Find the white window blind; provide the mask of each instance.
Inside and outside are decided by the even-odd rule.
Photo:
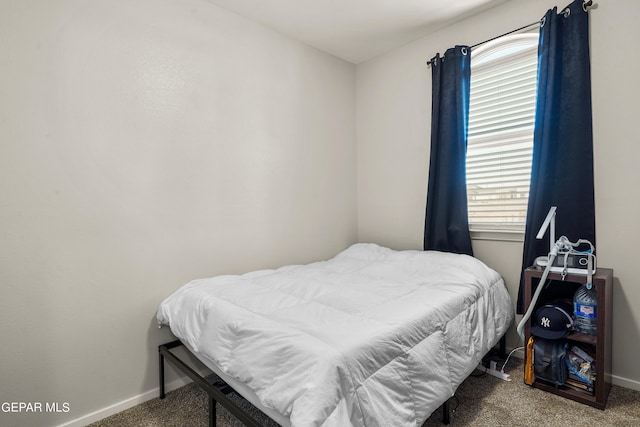
[[[467,159],[467,186],[469,221],[471,230],[504,230],[519,231],[524,230],[529,190],[535,110],[537,74],[537,44],[538,32],[534,34],[522,34],[504,37],[475,50],[472,54]]]

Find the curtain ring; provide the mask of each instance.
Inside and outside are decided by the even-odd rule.
[[[543,28],[546,22],[546,16],[543,16],[543,17],[540,22],[540,28]]]
[[[571,12],[571,10],[567,7],[563,12],[563,14],[564,18],[568,18],[570,16]]]
[[[582,6],[584,12],[588,12],[588,9],[593,5],[593,1],[591,0],[584,0]]]
[[[462,47],[461,49],[461,53],[466,56],[467,54],[467,49],[466,47]]]

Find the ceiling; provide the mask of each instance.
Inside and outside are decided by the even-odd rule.
[[[211,3],[267,26],[283,34],[353,63],[359,63],[404,44],[411,42],[452,23],[508,0],[206,0]]]

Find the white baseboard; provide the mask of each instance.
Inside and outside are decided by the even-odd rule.
[[[159,386],[142,394],[137,395],[94,412],[80,417],[60,425],[57,427],[82,427],[110,416],[118,413],[159,396]],[[175,390],[192,382],[186,376],[175,380],[165,385],[165,391],[167,392]]]
[[[622,377],[615,375],[611,375],[611,378],[612,384],[623,387],[635,390],[640,391],[640,381],[637,381]]]

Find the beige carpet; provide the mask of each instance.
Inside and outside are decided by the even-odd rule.
[[[640,426],[640,392],[613,386],[609,396],[606,409],[602,411],[526,386],[522,381],[522,367],[517,359],[509,363],[507,370],[514,379],[509,383],[491,376],[469,377],[459,388],[451,402],[451,426],[507,427],[524,426],[559,426],[580,427],[625,426],[633,427]],[[171,392],[163,401],[157,398],[93,424],[90,427],[135,426],[158,427],[207,426],[207,395],[192,384]],[[221,427],[242,427],[242,425],[218,405],[217,414],[217,425]],[[425,426],[442,426],[442,414],[440,408],[425,422]],[[255,409],[251,408],[260,422],[269,427],[278,426]]]

